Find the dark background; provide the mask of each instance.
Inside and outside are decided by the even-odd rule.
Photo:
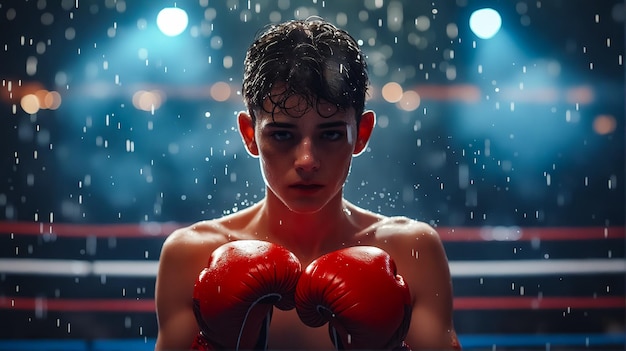
[[[370,65],[371,95],[366,107],[376,111],[379,123],[367,152],[356,158],[344,192],[354,204],[388,215],[404,215],[444,228],[619,228],[618,240],[545,242],[539,250],[536,242],[519,243],[445,242],[451,262],[460,259],[482,260],[511,258],[514,248],[526,248],[530,258],[555,257],[583,260],[587,258],[623,258],[625,129],[624,122],[624,2],[612,0],[486,1],[292,1],[193,1],[33,0],[0,2],[0,222],[5,223],[57,223],[83,225],[162,223],[188,223],[233,212],[261,199],[265,188],[256,161],[245,152],[236,128],[235,113],[243,108],[240,91],[245,50],[259,29],[270,22],[318,15],[339,25],[361,41]],[[623,330],[623,308],[594,311],[563,321],[563,311],[518,311],[515,324],[503,310],[457,314],[459,334],[569,332]],[[35,316],[28,309],[17,312],[5,306],[0,312],[10,329],[2,338],[121,338],[136,334],[126,326],[128,315],[83,318],[99,326],[59,337],[56,313]],[[143,286],[141,297],[152,297],[153,280],[108,282],[111,292],[98,285],[99,277],[84,279],[23,276],[2,272],[0,296],[54,296],[55,289],[78,283],[78,297],[111,297],[126,284]],[[86,239],[45,240],[4,230],[2,258],[74,258]],[[556,276],[533,278],[525,284],[561,296],[593,295],[611,285],[611,296],[623,296],[623,273],[571,277]],[[99,251],[88,259],[142,259],[145,251],[156,261],[164,235],[145,241],[97,239]],[[492,40],[478,39],[467,26],[471,12],[486,5],[499,11],[504,25]],[[161,8],[175,5],[189,12],[189,25],[182,35],[168,38],[156,30],[155,18]],[[455,283],[456,295],[485,296],[510,293],[511,282],[521,278],[500,277],[492,284],[459,278]],[[27,113],[19,106],[22,97],[42,89],[59,92],[62,102],[58,109]],[[421,96],[419,108],[409,111],[382,98],[381,88],[391,81]],[[164,102],[153,111],[141,111],[132,104],[133,95],[141,90],[160,91]],[[222,102],[211,97],[211,88],[220,81],[231,87],[229,98]],[[138,317],[146,326],[142,336],[155,337],[153,314]],[[18,332],[30,325],[40,332]]]

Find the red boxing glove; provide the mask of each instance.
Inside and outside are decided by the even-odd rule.
[[[227,243],[219,247],[211,254],[208,267],[202,270],[195,284],[193,296],[194,311],[200,330],[191,349],[208,350],[226,349],[233,350],[267,349],[267,334],[274,305],[283,311],[295,308],[294,298],[295,288],[301,272],[301,265],[295,255],[281,246],[259,240],[240,240]]]
[[[409,349],[404,340],[408,332],[411,315],[411,301],[409,289],[401,276],[396,274],[396,266],[391,257],[384,251],[378,248],[369,246],[356,246],[329,253],[315,260],[305,269],[297,285],[295,298],[297,313],[305,324],[312,327],[320,327],[329,321],[329,331],[331,339],[337,350],[350,349]]]

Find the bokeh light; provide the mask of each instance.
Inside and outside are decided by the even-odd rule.
[[[593,127],[594,131],[598,134],[603,135],[609,134],[615,132],[617,124],[615,117],[611,115],[600,115],[596,116],[593,122]]]
[[[399,108],[405,111],[415,111],[420,105],[421,101],[421,97],[416,91],[412,90],[407,91],[403,92],[402,96],[397,103]]]
[[[62,99],[60,93],[56,91],[49,91],[44,89],[40,89],[32,93],[30,93],[23,95],[20,101],[20,105],[23,111],[29,114],[34,114],[43,109],[54,110],[58,109],[61,105]]]
[[[237,112],[245,109],[241,93],[246,45],[269,23],[312,16],[324,17],[352,34],[368,60],[370,82],[365,108],[376,112],[377,124],[365,151],[353,160],[343,191],[348,201],[382,215],[405,216],[427,223],[439,232],[449,260],[455,292],[455,325],[466,349],[598,349],[624,350],[626,270],[625,211],[624,22],[624,0],[512,1],[383,1],[206,0],[157,2],[146,0],[3,1],[0,10],[0,126],[2,151],[0,173],[0,349],[79,350],[153,350],[157,327],[154,308],[155,276],[162,245],[167,235],[180,226],[241,211],[262,199],[266,191],[258,161],[247,153],[237,129]]]
[[[401,85],[395,82],[389,82],[383,86],[381,92],[382,96],[386,101],[391,103],[395,103],[401,100],[403,95],[403,89]]]
[[[157,90],[153,91],[140,90],[133,94],[132,101],[134,107],[139,110],[153,112],[160,108],[165,99],[165,93]]]
[[[187,12],[180,8],[174,7],[169,7],[163,9],[158,13],[156,21],[158,27],[161,32],[166,35],[172,37],[177,36],[184,32],[187,27],[188,23],[188,17]]]
[[[30,114],[34,114],[38,112],[41,106],[40,105],[38,97],[34,94],[27,94],[21,98],[20,104],[22,108],[26,113]]]
[[[221,102],[225,101],[229,99],[231,95],[231,89],[229,85],[227,83],[223,82],[217,82],[211,86],[210,90],[210,94],[213,99],[217,101]]]
[[[500,29],[502,25],[502,19],[499,13],[495,10],[491,8],[484,8],[474,11],[471,15],[469,21],[469,25],[474,34],[478,37],[482,39],[489,39],[496,35]]]

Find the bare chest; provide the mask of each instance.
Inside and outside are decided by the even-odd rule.
[[[281,350],[289,349],[292,350],[304,350],[308,349],[313,350],[335,350],[329,337],[327,324],[318,328],[312,328],[305,325],[299,318],[295,310],[283,311],[275,309],[273,315],[270,330],[268,349]]]

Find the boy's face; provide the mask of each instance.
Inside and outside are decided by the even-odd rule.
[[[302,213],[312,213],[320,209],[336,196],[341,196],[341,190],[349,173],[352,157],[365,147],[371,131],[363,133],[363,127],[357,128],[354,110],[338,111],[328,118],[325,112],[335,107],[328,104],[321,103],[317,108],[309,108],[306,100],[293,96],[285,102],[290,112],[298,111],[298,117],[294,117],[283,110],[277,108],[273,115],[263,111],[256,114],[256,124],[243,127],[240,114],[240,130],[250,153],[259,157],[262,173],[268,189],[292,211]],[[267,101],[265,110],[272,110],[271,102]],[[366,116],[365,124],[370,123]]]

